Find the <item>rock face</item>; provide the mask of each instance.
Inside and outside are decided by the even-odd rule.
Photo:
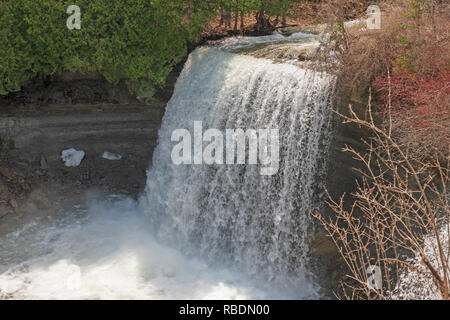
[[[348,194],[354,191],[356,186],[355,181],[360,178],[359,172],[358,174],[354,168],[363,169],[361,162],[357,161],[348,153],[345,153],[341,150],[347,145],[353,148],[358,152],[362,154],[366,153],[366,148],[362,141],[363,139],[366,140],[370,137],[370,133],[367,129],[359,127],[353,124],[343,124],[341,116],[335,115],[335,121],[336,133],[333,139],[330,152],[329,163],[328,189],[332,197],[336,199],[344,193]],[[366,112],[367,96],[350,96],[343,93],[337,95],[336,107],[338,112],[345,115],[349,114],[349,106],[350,104],[358,116],[364,118]]]
[[[334,121],[335,125],[335,135],[332,139],[330,147],[328,163],[328,176],[326,180],[326,187],[333,199],[337,200],[345,193],[346,203],[347,207],[352,204],[352,199],[351,194],[356,188],[356,180],[360,179],[360,175],[354,168],[363,169],[361,163],[357,161],[348,153],[345,153],[341,150],[347,145],[352,147],[359,152],[365,153],[365,147],[360,139],[369,137],[369,132],[356,126],[342,123],[342,119],[336,114]],[[340,294],[339,281],[343,280],[348,273],[343,260],[337,248],[329,236],[321,226],[317,226],[316,233],[314,238],[311,243],[311,253],[314,258],[314,267],[316,278],[321,286],[324,297],[335,298],[334,293]],[[361,102],[365,100],[365,97],[350,98],[343,95],[338,97],[336,102],[337,110],[342,114],[348,114],[348,107],[351,103],[355,112],[360,116],[364,115],[366,105]],[[325,205],[322,214],[329,218],[336,214],[329,208]]]
[[[20,200],[24,198],[26,194],[30,191],[30,185],[25,176],[20,172],[15,170],[9,166],[7,166],[0,161],[0,218],[8,214],[16,212],[19,208],[19,204]]]
[[[120,104],[136,103],[137,99],[129,91],[124,81],[120,82],[116,85],[111,84],[104,80],[100,74],[96,73],[81,74],[69,72],[65,72],[51,79],[39,79],[31,80],[23,84],[21,92],[13,93],[5,97],[0,95],[0,104],[20,106],[29,105],[35,106],[48,105],[56,105],[95,104],[99,103]]]
[[[0,163],[0,190],[7,189],[9,193],[2,192],[3,203],[0,198],[0,214],[9,208],[9,212],[29,212],[33,209],[47,208],[51,204],[44,195],[47,188],[58,186],[57,191],[69,194],[95,187],[106,193],[123,193],[136,196],[145,186],[146,172],[157,142],[157,135],[164,112],[164,102],[150,106],[98,106],[65,108],[61,107],[50,107],[42,108],[38,111],[22,111],[16,110],[8,114],[0,114],[0,136],[3,142]],[[9,199],[15,199],[13,187],[22,185],[17,179],[25,181],[25,176],[30,181],[33,190],[42,189],[31,193],[31,203],[22,203],[21,199],[17,199],[16,208],[12,208]],[[85,157],[78,167],[67,168],[61,160],[61,151],[71,148],[85,151]],[[101,157],[106,150],[125,156],[119,161],[110,161]],[[25,199],[30,190],[15,190]],[[12,172],[21,172],[20,176]]]

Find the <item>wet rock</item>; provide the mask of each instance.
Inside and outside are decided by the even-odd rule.
[[[41,156],[40,161],[40,165],[41,169],[45,169],[44,170],[51,168],[50,167],[47,162],[46,158],[42,155]]]
[[[9,209],[6,205],[0,204],[0,218],[1,218],[9,213],[10,210]]]
[[[91,104],[99,104],[103,103],[112,104],[119,104],[138,103],[137,99],[130,91],[124,80],[116,84],[112,84],[107,81],[99,74],[90,73],[84,74],[65,72],[51,79],[34,79],[24,83],[20,92],[10,94],[7,99],[0,98],[0,104],[6,104],[31,106],[64,105]]]
[[[0,195],[6,195],[8,191],[8,189],[6,185],[0,180]],[[4,198],[2,197],[0,197],[0,198]]]
[[[326,299],[335,299],[333,292],[340,292],[339,284],[345,273],[345,264],[336,246],[332,240],[323,229],[320,228],[316,233],[310,245],[311,251],[311,256],[314,262],[314,265],[312,269],[316,277],[316,279],[321,288],[321,296]]]
[[[15,211],[17,212],[15,213],[24,214],[31,214],[35,213],[38,209],[36,205],[33,202],[29,201],[28,201]]]
[[[122,159],[122,155],[116,154],[106,151],[105,151],[102,156],[102,158],[108,160],[113,161],[117,161]]]
[[[38,189],[32,192],[30,196],[30,200],[40,209],[47,209],[51,207],[51,203],[49,199],[47,197],[42,190]]]
[[[0,190],[6,186],[8,192],[4,192],[3,195],[7,194],[13,195],[20,198],[25,194],[30,191],[30,185],[23,173],[13,169],[13,168],[0,164],[0,185],[3,185],[4,187],[0,187]],[[2,194],[0,194],[0,198],[2,198]]]
[[[318,35],[326,31],[327,25],[328,24],[309,24],[311,25],[294,26],[282,28],[280,31],[285,35],[288,36],[295,33],[300,32],[306,32]]]
[[[20,207],[19,206],[16,200],[12,199],[10,199],[9,204],[14,210],[16,210]]]

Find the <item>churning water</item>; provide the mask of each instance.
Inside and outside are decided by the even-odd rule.
[[[84,209],[79,209],[66,218],[44,226],[32,224],[1,238],[0,298],[27,299],[229,299],[268,298],[267,294],[252,281],[231,270],[223,268],[211,268],[202,260],[184,255],[177,249],[160,243],[149,231],[149,223],[146,210],[130,199],[115,197],[110,197]]]
[[[220,48],[202,47],[191,54],[178,80],[174,94],[168,105],[159,135],[159,141],[148,176],[146,192],[138,203],[124,198],[110,197],[50,225],[31,225],[0,238],[0,297],[11,298],[166,299],[209,299],[318,298],[317,289],[308,270],[310,240],[312,225],[308,210],[319,207],[322,184],[326,168],[326,152],[331,129],[331,103],[334,79],[330,76],[293,66],[230,52]],[[278,129],[280,137],[280,161],[278,175],[262,176],[258,165],[174,165],[171,160],[173,130],[182,128],[192,130],[195,121],[202,121],[204,129]]]

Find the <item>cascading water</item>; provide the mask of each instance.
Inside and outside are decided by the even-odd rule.
[[[311,225],[308,210],[317,208],[322,179],[325,168],[327,138],[330,134],[331,122],[330,104],[333,91],[333,79],[329,76],[287,64],[276,64],[269,60],[255,58],[210,48],[200,48],[191,54],[177,83],[175,92],[168,106],[159,135],[159,144],[155,152],[152,169],[148,177],[148,198],[155,225],[161,238],[178,236],[178,243],[186,243],[186,250],[199,251],[212,261],[238,266],[249,274],[294,287],[305,289],[308,258],[308,242]],[[280,157],[279,172],[272,176],[261,176],[258,165],[174,165],[171,160],[171,133],[178,128],[185,128],[193,132],[194,121],[202,121],[204,128],[229,129],[278,129],[280,137]]]
[[[0,298],[85,298],[92,299],[107,298],[180,299],[313,298],[318,296],[308,273],[309,242],[312,225],[308,210],[319,207],[322,182],[326,168],[326,151],[331,129],[331,102],[335,80],[330,76],[287,64],[226,51],[240,47],[228,42],[224,46],[199,48],[191,54],[179,79],[163,120],[144,196],[138,204],[129,199],[109,198],[69,215],[63,220],[40,225],[32,224],[16,232],[0,237]],[[172,147],[171,135],[174,129],[193,129],[194,121],[202,121],[204,129],[279,129],[280,159],[278,174],[270,176],[260,175],[260,165],[175,165],[171,159]],[[280,43],[280,35],[262,41]],[[309,36],[297,35],[290,43],[304,39]],[[249,48],[249,39],[245,38],[245,49]]]

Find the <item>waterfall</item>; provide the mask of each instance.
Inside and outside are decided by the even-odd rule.
[[[225,40],[225,45],[198,48],[190,56],[177,82],[174,94],[168,105],[159,134],[159,141],[148,176],[146,191],[139,202],[118,194],[93,199],[52,219],[39,218],[10,233],[0,235],[0,299],[242,299],[319,298],[317,287],[312,280],[309,243],[313,230],[313,222],[307,210],[320,208],[323,181],[326,172],[328,140],[332,133],[330,109],[334,85],[333,77],[286,63],[280,63],[239,53],[239,47],[243,47],[248,55],[252,42],[260,46],[265,41],[279,45],[284,38],[280,34],[261,39],[241,38]],[[180,128],[193,132],[195,122],[201,121],[203,129],[279,130],[279,164],[277,174],[261,176],[261,164],[175,165],[171,156],[175,143],[171,141],[173,131]],[[308,37],[299,35],[289,39],[289,60],[294,42]]]
[[[288,64],[278,64],[273,61],[225,51],[217,48],[200,47],[191,54],[177,82],[174,94],[168,105],[159,134],[159,142],[154,154],[152,166],[148,173],[147,190],[148,208],[154,228],[160,239],[177,243],[186,252],[199,253],[210,262],[235,266],[246,273],[270,281],[296,287],[304,287],[308,276],[309,243],[313,224],[308,210],[320,207],[320,197],[326,166],[328,138],[331,134],[331,102],[334,85],[334,77]],[[278,129],[280,142],[280,161],[278,173],[272,176],[261,176],[257,165],[175,165],[171,159],[172,148],[171,133],[177,129],[186,129],[193,133],[194,121],[202,121],[204,129]]]

